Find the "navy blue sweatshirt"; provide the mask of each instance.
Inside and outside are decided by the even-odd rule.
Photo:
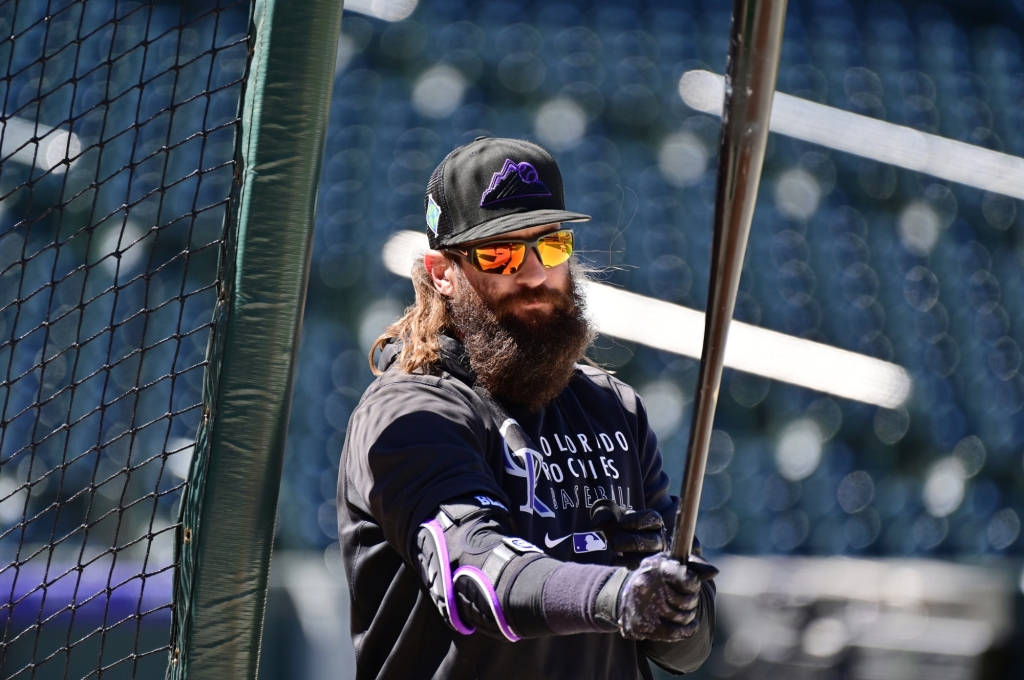
[[[339,480],[339,533],[352,604],[351,627],[357,662],[357,678],[440,678],[621,679],[652,678],[644,645],[615,634],[580,634],[526,639],[513,643],[479,634],[464,637],[447,626],[422,586],[413,552],[418,525],[433,518],[442,502],[471,496],[498,501],[508,510],[508,524],[522,537],[558,560],[606,565],[620,564],[621,559],[594,539],[589,509],[597,499],[609,498],[631,510],[657,509],[670,528],[676,506],[653,432],[637,394],[625,383],[594,367],[578,365],[566,389],[539,411],[531,412],[505,405],[507,417],[514,417],[533,441],[536,452],[516,455],[502,441],[499,418],[473,387],[473,377],[460,343],[442,336],[442,362],[435,374],[408,374],[392,366],[369,386],[350,419],[343,450]],[[674,644],[699,663],[707,653],[713,621],[713,585],[702,599],[702,627],[693,639]],[[388,367],[398,352],[389,344],[378,363]]]

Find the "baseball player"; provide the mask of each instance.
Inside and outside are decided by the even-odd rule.
[[[512,678],[547,679],[652,678],[650,661],[674,672],[697,669],[710,653],[714,623],[714,567],[697,556],[686,566],[667,556],[666,534],[677,508],[644,407],[634,389],[581,359],[594,334],[585,317],[570,225],[590,217],[565,210],[560,170],[545,149],[521,139],[480,138],[449,153],[431,175],[424,199],[430,249],[413,266],[416,301],[375,343],[369,355],[376,377],[350,418],[339,477],[339,530],[351,597],[351,626],[359,678]]]

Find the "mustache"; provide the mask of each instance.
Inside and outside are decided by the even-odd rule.
[[[573,296],[566,292],[551,288],[539,288],[530,290],[517,291],[495,302],[493,311],[497,314],[502,315],[507,313],[519,304],[540,303],[550,303],[557,311],[572,311],[576,306]]]

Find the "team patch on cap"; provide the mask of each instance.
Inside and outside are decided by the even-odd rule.
[[[501,170],[493,174],[488,187],[481,196],[480,206],[485,207],[509,200],[530,197],[551,197],[551,192],[540,179],[538,171],[531,163],[524,161],[518,163],[506,157]]]
[[[431,193],[428,197],[428,204],[426,212],[426,221],[427,225],[436,236],[438,232],[438,225],[441,214],[441,209]]]

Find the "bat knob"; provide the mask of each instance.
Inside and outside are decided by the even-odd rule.
[[[692,571],[702,580],[709,580],[715,577],[719,573],[719,569],[699,555],[691,554],[687,560],[686,565],[688,569]]]

